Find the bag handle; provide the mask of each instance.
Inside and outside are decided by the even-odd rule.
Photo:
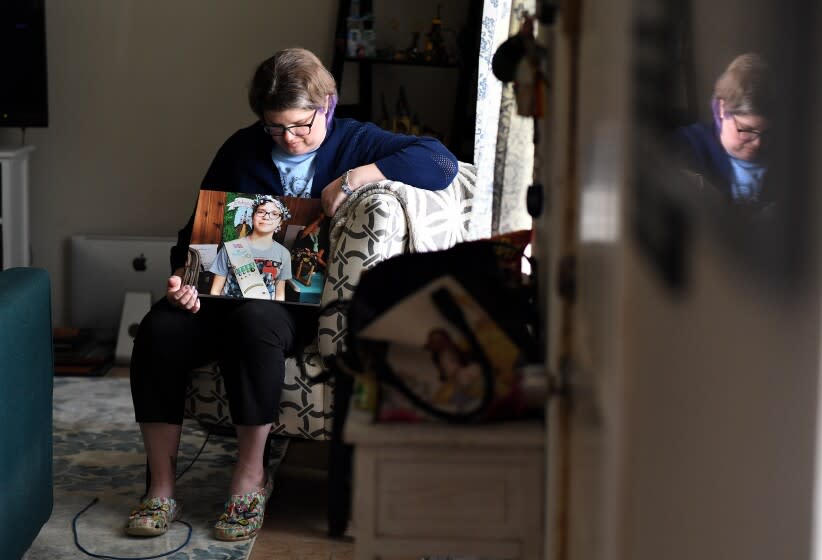
[[[482,347],[468,323],[462,310],[457,304],[448,289],[443,287],[433,292],[431,296],[434,305],[449,322],[459,329],[468,341],[481,367],[484,391],[481,402],[472,410],[457,413],[440,410],[429,403],[410,390],[401,377],[396,374],[385,359],[379,360],[377,373],[380,379],[392,385],[414,405],[435,417],[442,420],[461,423],[474,421],[486,411],[493,400],[495,389],[495,378],[492,366]]]

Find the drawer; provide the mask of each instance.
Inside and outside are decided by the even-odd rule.
[[[518,453],[509,449],[507,457],[500,457],[500,453],[466,452],[451,455],[441,448],[438,452],[412,451],[397,454],[377,453],[373,458],[376,508],[374,524],[376,536],[409,537],[415,536],[486,539],[516,538],[522,535],[524,526],[540,523],[543,492],[541,473],[541,452]]]

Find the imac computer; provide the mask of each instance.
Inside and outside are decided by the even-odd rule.
[[[87,328],[115,332],[120,324],[127,293],[149,294],[152,303],[164,296],[167,278],[170,274],[170,250],[177,240],[171,237],[144,237],[76,235],[71,237],[69,262],[70,280],[68,309],[70,326],[77,328]]]

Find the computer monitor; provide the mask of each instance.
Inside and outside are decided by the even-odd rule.
[[[164,296],[167,278],[170,274],[169,250],[176,242],[176,238],[166,237],[74,235],[70,240],[69,327],[88,328],[116,331],[120,322],[125,296],[128,292],[150,292],[152,303]]]

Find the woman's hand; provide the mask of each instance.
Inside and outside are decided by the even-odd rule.
[[[321,197],[322,208],[325,214],[330,217],[334,215],[340,206],[348,196],[340,189],[344,178],[340,177],[330,183],[322,190]]]
[[[166,299],[174,306],[192,313],[197,313],[200,308],[200,301],[197,290],[194,286],[186,285],[182,285],[182,277],[175,275],[168,277],[167,286]]]
[[[340,206],[348,196],[342,189],[343,177],[339,177],[327,185],[323,190],[321,194],[322,206],[325,213],[329,217],[334,215]],[[348,171],[348,186],[353,191],[367,184],[379,181],[386,180],[385,176],[374,163],[354,168]]]

